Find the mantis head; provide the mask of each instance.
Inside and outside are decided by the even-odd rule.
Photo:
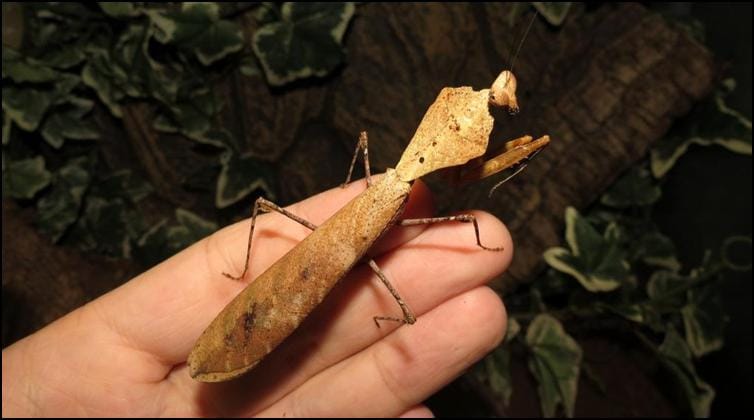
[[[475,91],[471,87],[445,88],[441,91],[434,103],[430,106],[396,167],[400,179],[407,182],[439,169],[466,164],[470,160],[484,155],[487,148],[494,121],[489,111],[489,105],[506,107],[510,112],[518,112],[518,106],[515,93],[516,87],[516,79],[510,71],[503,71],[497,78],[490,89]]]

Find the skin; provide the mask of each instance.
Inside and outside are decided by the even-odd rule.
[[[246,284],[221,277],[222,271],[243,269],[249,219],[222,229],[107,294],[74,311],[32,335],[4,349],[2,359],[2,416],[369,416],[428,416],[432,413],[421,402],[455,378],[500,343],[505,334],[506,314],[500,298],[484,284],[509,266],[513,250],[510,235],[499,219],[482,212],[471,212],[478,218],[483,243],[506,248],[501,252],[490,252],[477,248],[470,224],[452,223],[395,228],[373,248],[372,254],[418,316],[416,325],[402,326],[386,323],[378,330],[371,317],[399,313],[397,305],[367,265],[360,265],[348,274],[296,332],[251,372],[235,380],[218,384],[203,384],[190,378],[184,361],[198,336],[214,317]],[[307,229],[275,213],[260,216],[251,255],[251,271],[247,278],[254,278],[308,234]],[[286,208],[318,225],[367,187],[363,180],[325,192]],[[404,218],[432,217],[431,197],[424,184],[415,183]]]

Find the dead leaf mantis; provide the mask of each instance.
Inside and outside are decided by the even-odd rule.
[[[202,334],[188,357],[190,375],[202,382],[217,382],[232,379],[250,370],[289,336],[330,291],[366,254],[372,244],[392,227],[453,221],[473,223],[477,245],[485,250],[498,251],[502,249],[481,245],[477,220],[469,214],[421,219],[400,219],[414,180],[439,169],[454,167],[460,170],[456,181],[463,182],[486,177],[522,163],[550,143],[547,135],[534,140],[528,135],[506,143],[501,154],[486,162],[479,160],[486,151],[493,123],[488,106],[501,106],[517,113],[516,80],[511,71],[503,71],[490,88],[476,91],[469,87],[444,88],[428,110],[394,170],[389,168],[378,182],[373,183],[370,177],[366,132],[361,133],[346,180],[348,184],[358,153],[362,151],[368,188],[319,227],[260,197],[255,203],[252,213],[245,267],[240,276],[223,275],[235,279],[243,279],[249,269],[249,256],[256,218],[260,211],[276,211],[311,229],[312,233],[252,282],[222,310]],[[366,261],[397,302],[403,314],[402,318],[390,316],[375,316],[373,321],[387,320],[410,324],[416,323],[416,317],[372,258]]]

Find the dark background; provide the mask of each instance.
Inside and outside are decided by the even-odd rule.
[[[517,265],[494,285],[505,293],[542,270],[541,251],[562,239],[562,210],[566,204],[586,209],[621,172],[646,155],[647,148],[710,89],[711,82],[648,117],[651,127],[646,130],[620,131],[636,106],[625,93],[625,107],[590,131],[583,127],[590,120],[582,115],[586,102],[609,98],[610,88],[588,90],[600,72],[588,66],[602,56],[609,63],[625,46],[610,44],[637,23],[645,23],[657,12],[669,19],[695,17],[704,23],[707,46],[714,55],[713,75],[697,74],[699,78],[735,77],[738,86],[728,103],[751,119],[751,4],[678,4],[649,4],[650,13],[637,6],[591,4],[577,7],[561,30],[538,20],[520,52],[517,67],[522,114],[514,118],[501,118],[506,127],[496,127],[497,140],[524,132],[552,134],[555,143],[491,201],[485,197],[490,182],[458,194],[436,189],[439,213],[472,206],[493,212],[511,226],[517,245]],[[392,165],[439,87],[454,85],[485,86],[497,69],[504,65],[523,23],[508,29],[496,18],[506,6],[441,5],[361,6],[346,38],[347,65],[326,79],[300,82],[283,89],[269,89],[260,82],[252,85],[234,78],[223,93],[234,102],[235,115],[226,116],[234,127],[245,127],[240,121],[252,120],[244,134],[248,151],[272,164],[276,171],[280,204],[285,205],[341,182],[359,129],[370,129],[370,153],[376,172]],[[33,229],[33,208],[3,198],[3,347],[122,283],[146,268],[133,261],[106,258],[52,245]],[[698,265],[706,248],[716,248],[728,235],[751,235],[751,158],[731,153],[718,146],[691,146],[664,180],[663,196],[654,211],[661,230],[674,239],[684,268]],[[646,354],[616,336],[592,338],[582,343],[586,353],[600,357],[607,395],[583,379],[580,384],[575,414],[582,416],[679,415],[661,379],[645,375]],[[751,272],[727,276],[724,289],[725,305],[731,317],[724,348],[701,359],[699,374],[717,390],[712,415],[751,413]],[[437,416],[487,416],[496,412],[464,379],[457,380],[427,402]],[[513,368],[515,390],[507,415],[540,416],[536,387],[522,357]],[[204,196],[194,195],[190,209],[222,225],[246,216],[252,197],[220,212]],[[121,122],[109,121],[111,136],[103,152],[114,165],[140,169],[124,137]],[[189,159],[184,140],[165,138],[166,155]],[[171,214],[173,207],[152,198],[145,209],[156,214]],[[684,69],[647,69],[651,81],[661,80],[665,73],[697,70],[691,65]],[[670,58],[671,63],[698,64],[697,57]],[[270,127],[253,122],[266,119]]]

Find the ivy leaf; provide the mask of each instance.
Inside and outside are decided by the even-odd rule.
[[[120,170],[113,173],[96,183],[92,189],[92,194],[107,200],[121,199],[125,199],[134,204],[140,201],[153,191],[150,184],[138,177],[132,174],[130,170]]]
[[[578,280],[581,285],[591,292],[605,292],[615,290],[629,277],[628,264],[625,259],[624,251],[619,247],[619,239],[616,235],[617,230],[613,223],[606,228],[604,235],[600,235],[593,226],[572,207],[567,207],[566,212],[566,239],[570,247],[570,251],[564,248],[558,247],[548,249],[544,254],[544,259],[552,268],[570,275]]]
[[[19,199],[32,199],[36,194],[50,183],[52,176],[45,168],[45,162],[43,156],[37,156],[33,158],[15,161],[4,162],[3,173],[3,194]]]
[[[688,304],[681,309],[686,335],[686,342],[695,357],[700,357],[708,353],[722,348],[724,340],[724,327],[727,321],[720,295],[715,287],[711,285],[702,288],[690,290]]]
[[[51,192],[38,200],[36,222],[41,231],[50,236],[53,242],[57,242],[63,234],[78,218],[83,196],[90,183],[90,176],[87,169],[88,161],[85,157],[71,160],[64,166],[60,168],[53,179]]]
[[[692,114],[676,124],[668,137],[658,143],[656,147],[651,150],[651,168],[653,175],[657,178],[663,177],[686,151],[691,144],[696,144],[704,146],[718,144],[733,152],[751,156],[752,152],[752,128],[751,121],[738,112],[730,108],[725,104],[722,92],[717,92],[712,99],[702,103]]]
[[[675,247],[671,239],[664,235],[658,232],[649,232],[640,237],[633,249],[633,259],[640,259],[644,262],[649,265],[660,267],[673,271],[678,271],[681,267],[680,263],[676,257]]]
[[[83,213],[74,226],[71,233],[72,239],[83,251],[94,251],[108,256],[126,258],[131,257],[131,247],[128,222],[129,218],[126,202],[122,198],[106,199],[89,193],[85,201]]]
[[[674,272],[662,270],[654,272],[647,284],[647,294],[656,304],[660,304],[674,308],[681,308],[685,303],[685,294],[678,291],[688,286],[689,279]]]
[[[172,43],[184,49],[191,50],[203,65],[207,66],[229,55],[242,49],[244,44],[240,26],[236,23],[220,19],[219,12],[219,6],[215,3],[183,3],[181,11],[166,11],[150,10],[146,12],[157,30],[155,34],[155,39],[164,44]]]
[[[618,208],[622,208],[651,205],[659,199],[661,195],[661,189],[653,184],[648,172],[644,169],[635,167],[633,168],[615,182],[601,198],[601,203],[607,206]]]
[[[41,133],[46,142],[58,150],[63,144],[65,139],[84,140],[94,140],[99,138],[99,131],[97,126],[93,119],[84,117],[92,108],[93,102],[85,99],[74,99],[66,109],[54,112],[46,118],[42,126]]]
[[[38,127],[45,113],[53,103],[56,97],[55,93],[51,90],[26,87],[7,86],[2,88],[2,106],[3,110],[13,121],[17,125],[22,129],[26,131],[35,131]]]
[[[111,17],[118,18],[128,18],[137,16],[141,13],[134,5],[132,2],[98,2],[98,4],[105,14]]]
[[[253,158],[247,157],[239,157],[234,154],[228,153],[224,153],[221,158],[222,168],[221,172],[218,178],[215,202],[216,207],[221,208],[227,207],[237,202],[245,197],[256,189],[263,189],[269,197],[274,197],[273,191],[265,178],[270,171],[267,165]]]
[[[284,3],[281,9],[279,20],[264,25],[255,32],[253,39],[253,49],[263,68],[268,82],[274,86],[280,86],[292,81],[313,76],[323,77],[340,65],[344,57],[342,42],[346,29],[354,14],[355,6],[351,3],[313,3]]]
[[[146,265],[154,265],[164,260],[217,230],[218,226],[214,222],[208,221],[187,210],[179,208],[174,213],[179,224],[169,225],[167,219],[163,219],[147,231],[137,242],[138,247],[135,251],[135,256]]]
[[[554,26],[561,26],[569,11],[572,4],[571,2],[531,2],[532,6],[543,16],[548,23]]]
[[[52,82],[59,78],[59,73],[37,60],[25,56],[10,48],[3,46],[2,51],[2,79],[9,78],[17,83],[39,83]]]
[[[111,60],[107,51],[99,51],[91,56],[82,70],[81,76],[84,84],[95,90],[99,98],[108,108],[113,116],[118,118],[122,118],[122,110],[119,103],[126,97],[126,92],[117,81],[127,80],[126,72],[122,69],[111,64]]]
[[[659,348],[659,352],[663,365],[672,373],[680,388],[694,417],[709,417],[711,404],[715,396],[715,391],[709,384],[705,382],[698,376],[692,363],[691,352],[684,341],[674,328],[670,327],[663,342]]]
[[[566,416],[573,417],[582,356],[582,350],[575,340],[566,333],[558,320],[547,314],[540,314],[529,325],[526,336],[526,342],[531,352],[529,367],[538,382],[538,389],[542,411],[544,417],[554,417],[559,404],[563,405]]]

